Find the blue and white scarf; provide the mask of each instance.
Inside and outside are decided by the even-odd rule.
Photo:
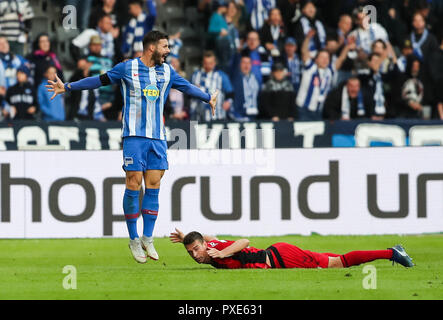
[[[419,61],[423,61],[423,53],[421,49],[422,46],[427,39],[429,34],[429,30],[425,29],[419,41],[417,43],[416,37],[414,32],[411,33],[411,39],[413,50],[414,55],[418,57],[421,60]]]
[[[252,73],[243,77],[243,89],[245,102],[244,103],[245,113],[249,116],[254,116],[258,114],[257,98],[259,91],[259,84],[254,75]]]
[[[374,74],[373,78],[375,82],[374,103],[375,101],[375,113],[378,115],[383,115],[386,113],[385,104],[385,99],[383,85],[382,77],[380,72],[376,73],[378,74]]]
[[[302,71],[302,63],[296,53],[293,58],[294,59],[287,59],[288,68],[290,73],[291,81],[293,85],[295,91],[297,92],[300,86]]]
[[[341,103],[342,117],[344,119],[350,119],[351,117],[351,103],[350,103],[348,91],[346,85],[343,87],[342,94],[342,105]],[[362,91],[359,91],[357,98],[357,115],[361,117],[365,115],[365,111],[363,97]]]

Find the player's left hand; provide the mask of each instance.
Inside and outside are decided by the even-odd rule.
[[[214,248],[211,248],[207,250],[208,254],[211,258],[218,258],[222,259],[225,258],[225,257],[222,252]]]
[[[218,89],[211,97],[211,101],[210,99],[209,104],[211,107],[212,111],[212,115],[215,116],[216,105],[217,103],[217,98],[219,93]]]

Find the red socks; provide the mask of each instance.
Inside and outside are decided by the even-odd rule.
[[[379,259],[391,259],[393,254],[393,250],[388,249],[388,250],[365,251],[353,251],[346,254],[340,256],[342,263],[345,268],[373,261]]]

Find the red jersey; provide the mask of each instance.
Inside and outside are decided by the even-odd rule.
[[[222,259],[218,258],[213,258],[212,266],[216,268],[227,269],[254,268],[261,268],[265,269],[270,268],[266,263],[266,258],[267,254],[265,250],[261,249],[257,249],[252,247],[248,247],[231,256]],[[212,240],[207,243],[207,248],[214,248],[220,251],[228,247],[234,243],[234,241],[216,240]]]

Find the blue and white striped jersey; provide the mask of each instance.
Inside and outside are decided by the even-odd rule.
[[[302,73],[302,78],[297,97],[296,99],[296,103],[298,107],[306,109],[313,112],[318,112],[323,110],[323,106],[327,96],[331,88],[336,70],[335,69],[335,65],[331,64],[327,69],[320,69],[313,60],[308,60],[305,64]]]
[[[276,0],[246,0],[245,3],[248,15],[250,16],[250,22],[253,29],[257,31],[261,29],[261,28],[268,19],[268,15],[270,10],[276,7]]]
[[[212,119],[212,112],[210,106],[206,103],[202,103],[193,99],[191,102],[191,119],[200,121],[222,120],[226,119],[226,112],[222,107],[227,95],[229,95],[233,93],[232,85],[228,76],[222,70],[214,70],[207,73],[203,68],[194,72],[191,78],[191,82],[196,86],[200,88],[201,90],[210,94],[218,90],[219,94],[217,102],[215,117]]]
[[[154,67],[148,67],[138,58],[118,64],[111,70],[106,73],[113,84],[120,84],[124,102],[122,118],[123,125],[122,132],[122,137],[134,136],[165,140],[165,130],[163,118],[164,105],[167,99],[170,89],[173,88],[209,103],[210,98],[209,94],[203,92],[183,78],[169,65],[165,63]]]

